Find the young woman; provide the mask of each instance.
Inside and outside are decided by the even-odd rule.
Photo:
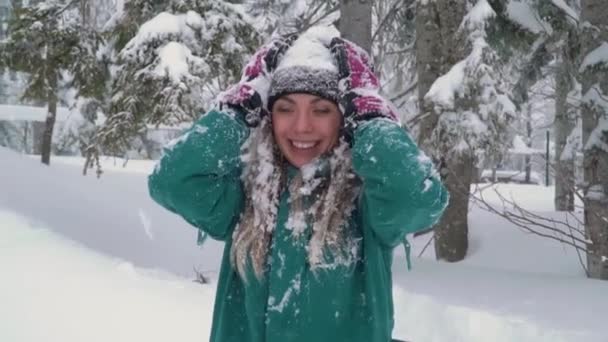
[[[391,268],[393,247],[403,243],[405,235],[430,226],[437,221],[446,205],[448,196],[429,159],[422,154],[408,133],[400,126],[392,106],[378,94],[379,85],[365,53],[351,42],[327,34],[324,29],[314,28],[301,36],[276,39],[258,51],[247,66],[241,81],[219,96],[219,107],[207,113],[167,151],[149,180],[150,194],[156,201],[214,238],[225,241],[225,249],[218,284],[211,337],[211,342],[390,342],[393,325],[393,310]]]

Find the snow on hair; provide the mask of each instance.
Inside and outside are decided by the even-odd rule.
[[[273,138],[272,127],[269,117],[265,117],[259,126],[252,130],[249,140],[243,145],[242,156],[245,165],[242,176],[245,187],[246,203],[239,222],[234,231],[231,253],[231,262],[243,280],[247,280],[246,276],[248,264],[252,267],[256,277],[260,279],[264,276],[268,254],[274,228],[277,223],[277,213],[280,193],[284,187],[289,186],[290,213],[285,227],[291,230],[295,239],[308,227],[313,228],[308,247],[308,261],[312,270],[331,268],[341,265],[350,265],[357,261],[360,241],[349,226],[348,221],[354,210],[360,187],[360,181],[353,172],[349,145],[343,139],[331,152],[301,170],[288,185],[286,181],[286,163],[280,154]],[[326,255],[331,262],[327,262]],[[309,201],[304,198],[314,199]]]

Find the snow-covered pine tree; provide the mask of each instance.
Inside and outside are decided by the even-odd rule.
[[[513,98],[518,107],[523,108],[529,100],[528,92],[542,77],[556,77],[554,98],[555,104],[554,134],[556,149],[554,164],[555,178],[555,204],[557,210],[573,210],[574,202],[574,153],[562,153],[566,148],[568,137],[573,136],[577,113],[576,106],[571,104],[577,100],[572,98],[578,88],[576,78],[577,70],[573,68],[578,57],[578,34],[577,29],[580,7],[577,0],[544,1],[540,0],[506,1],[488,0],[500,19],[512,29],[503,29],[499,37],[510,37],[502,42],[505,49],[516,55],[524,55],[514,71],[516,79],[513,89]],[[549,66],[552,61],[557,62]]]
[[[27,7],[17,7],[9,26],[9,36],[0,49],[4,60],[8,68],[29,74],[28,81],[23,98],[40,101],[47,104],[48,109],[41,147],[41,161],[49,165],[54,126],[59,98],[58,94],[60,85],[66,74],[71,78],[68,82],[77,87],[79,92],[85,96],[90,96],[98,92],[97,84],[99,77],[104,77],[95,56],[96,46],[100,41],[97,35],[83,27],[78,12],[78,1],[60,0],[50,0]]]
[[[604,0],[581,0],[582,11],[581,18],[583,59],[579,69],[582,81],[582,118],[584,153],[584,179],[586,187],[585,200],[585,231],[590,242],[587,247],[587,264],[590,277],[601,279],[608,279],[608,14],[608,3]]]
[[[469,198],[469,189],[473,179],[474,163],[480,158],[500,155],[511,139],[508,127],[515,114],[515,107],[508,96],[501,63],[493,48],[488,44],[486,31],[496,14],[485,0],[473,1],[461,1],[444,2],[419,1],[417,11],[417,44],[418,81],[421,115],[425,116],[421,123],[419,139],[423,148],[441,164],[441,172],[451,196],[450,203],[445,213],[435,229],[435,249],[437,258],[449,261],[459,261],[465,257],[468,246],[468,227],[467,218]]]
[[[114,48],[118,51],[124,47],[137,33],[140,26],[147,21],[151,19],[157,14],[168,8],[171,0],[125,0],[117,5],[117,9],[107,23],[105,28],[109,33],[114,45]]]
[[[137,28],[137,33],[118,52],[111,92],[111,99],[104,124],[98,129],[94,143],[88,149],[89,161],[95,161],[101,153],[123,156],[135,139],[143,136],[148,128],[161,125],[174,126],[191,122],[207,110],[218,93],[240,77],[241,69],[248,57],[261,42],[255,30],[249,23],[240,5],[232,4],[217,0],[176,0],[167,4],[164,11],[157,14]],[[113,35],[118,48],[140,19],[148,15],[137,11],[134,18],[128,17],[133,10],[126,10],[144,0],[132,0],[125,3],[124,17],[118,19]],[[150,12],[155,8],[150,1],[146,1]]]

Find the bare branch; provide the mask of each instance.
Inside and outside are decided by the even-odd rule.
[[[548,224],[542,222],[538,222],[530,217],[535,215],[529,211],[524,209],[512,201],[508,200],[496,190],[495,191],[503,203],[502,211],[497,209],[485,200],[481,191],[478,196],[472,196],[476,204],[482,209],[488,211],[504,218],[511,223],[527,232],[563,243],[583,252],[587,252],[587,241],[576,237],[575,236]],[[555,224],[567,225],[567,223],[545,218],[545,220]],[[513,207],[517,213],[505,209],[507,204]],[[555,235],[549,234],[554,233]],[[573,229],[578,229],[573,227]]]
[[[390,99],[391,102],[394,102],[398,100],[407,95],[416,89],[418,85],[416,81],[402,92]]]
[[[388,19],[394,15],[396,11],[397,6],[403,3],[404,0],[395,0],[388,10],[387,13],[381,21],[376,30],[372,36],[372,43],[374,42],[379,33],[384,28],[382,27],[388,23],[389,21]]]
[[[418,258],[422,257],[422,256],[432,241],[434,241],[435,236],[433,233],[432,235],[425,245],[420,253],[419,252]]]
[[[413,51],[414,47],[414,44],[411,44],[406,47],[402,49],[398,50],[388,51],[384,54],[388,55],[399,54],[408,52]]]

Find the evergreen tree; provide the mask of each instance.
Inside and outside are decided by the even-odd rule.
[[[41,161],[49,165],[54,126],[59,98],[60,83],[66,81],[68,85],[76,87],[82,96],[91,96],[99,92],[98,81],[104,74],[97,61],[95,54],[100,38],[93,32],[83,27],[78,15],[77,1],[59,0],[49,0],[32,6],[15,8],[14,16],[9,26],[9,35],[1,48],[3,60],[10,69],[28,74],[28,81],[23,98],[47,103],[48,109],[41,147]]]
[[[437,258],[457,262],[465,257],[468,246],[468,222],[467,218],[470,186],[474,178],[474,163],[483,158],[500,156],[511,141],[508,127],[515,115],[515,106],[507,95],[504,72],[498,56],[487,40],[487,29],[496,15],[485,0],[475,1],[459,1],[456,7],[452,2],[420,2],[417,9],[417,24],[418,84],[421,114],[424,118],[421,123],[419,140],[426,151],[440,162],[442,175],[451,195],[450,204],[435,230],[435,249]]]
[[[601,0],[581,0],[582,13],[581,18],[583,32],[582,39],[583,58],[580,67],[582,90],[582,118],[584,153],[585,207],[585,232],[589,240],[587,258],[588,274],[593,278],[608,280],[608,15],[608,2]]]
[[[111,90],[111,97],[103,126],[98,129],[94,142],[88,149],[89,165],[102,154],[124,155],[134,141],[144,136],[148,128],[161,125],[174,126],[195,120],[199,115],[207,110],[218,93],[240,77],[241,69],[247,58],[262,41],[236,5],[216,0],[180,0],[167,3],[164,11],[157,14],[137,28],[137,32],[123,47],[122,40],[130,36],[133,29],[141,19],[150,16],[155,9],[162,7],[158,1],[133,0],[125,3],[124,17],[119,18],[109,39],[116,42],[117,55]]]
[[[505,1],[488,0],[502,21],[515,29],[501,31],[496,37],[511,36],[503,32],[518,32],[508,39],[503,39],[503,48],[513,54],[519,54],[515,51],[533,50],[524,59],[524,63],[520,63],[517,80],[514,87],[514,99],[517,105],[522,106],[527,102],[529,89],[544,75],[542,71],[552,60],[558,63],[550,69],[551,77],[555,77],[555,112],[554,131],[556,151],[554,163],[555,177],[555,204],[557,210],[574,210],[574,154],[566,149],[567,138],[574,133],[577,111],[571,98],[578,88],[576,78],[577,72],[575,67],[579,54],[578,20],[580,9],[579,0],[549,1],[536,0],[516,1]],[[520,13],[522,9],[527,10],[529,20],[524,20]]]
[[[142,24],[151,19],[157,14],[166,9],[170,5],[170,0],[125,0],[121,7],[114,14],[106,28],[109,32],[109,35],[114,43],[115,50],[119,51],[136,35],[139,28]]]
[[[580,5],[578,0],[551,1],[534,0],[516,1],[506,1],[488,0],[503,22],[508,22],[514,29],[501,31],[501,36],[510,36],[504,33],[518,32],[503,43],[511,51],[527,51],[518,71],[518,78],[514,87],[514,99],[517,105],[522,106],[528,101],[528,93],[532,85],[544,76],[542,71],[552,60],[558,63],[550,70],[551,76],[556,78],[554,131],[556,151],[554,163],[555,177],[555,205],[557,210],[574,210],[574,154],[566,149],[568,138],[574,134],[575,125],[578,115],[576,106],[572,105],[572,95],[576,95],[577,85],[575,65],[580,57],[579,34],[578,30]],[[523,9],[527,11],[527,17],[534,20],[525,20],[520,14]]]

